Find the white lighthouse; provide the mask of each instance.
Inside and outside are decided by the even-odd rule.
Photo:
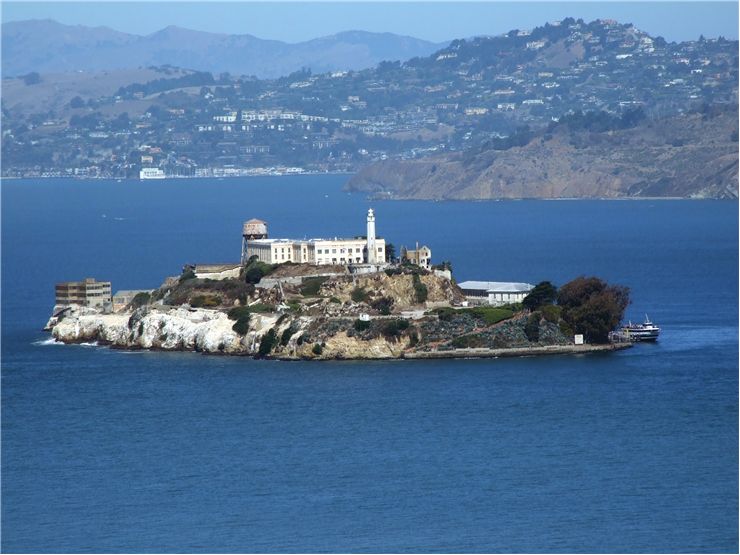
[[[367,222],[367,264],[377,264],[377,259],[376,234],[375,229],[375,216],[372,208],[368,209]]]

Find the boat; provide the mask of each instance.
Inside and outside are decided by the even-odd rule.
[[[645,320],[642,324],[629,322],[619,330],[622,334],[626,335],[629,340],[634,342],[657,341],[660,331],[660,327],[651,322],[647,314],[645,316]]]

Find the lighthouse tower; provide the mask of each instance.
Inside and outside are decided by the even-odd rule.
[[[368,210],[367,221],[367,264],[377,264],[377,259],[376,234],[375,229],[375,216],[372,208]]]

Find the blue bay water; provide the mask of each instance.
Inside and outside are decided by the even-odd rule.
[[[738,208],[732,202],[644,201],[375,202],[342,192],[343,176],[218,180],[179,180],[158,182],[6,181],[2,183],[2,546],[3,551],[342,552],[721,552],[738,550]],[[238,261],[241,223],[252,216],[268,220],[271,236],[363,235],[366,209],[376,209],[378,233],[397,245],[429,244],[435,261],[452,260],[456,279],[563,283],[579,275],[597,275],[632,288],[628,318],[641,321],[645,313],[665,329],[659,342],[612,355],[491,360],[291,363],[179,353],[121,352],[99,347],[48,345],[41,329],[50,312],[54,282],[92,276],[113,281],[113,289],[154,288],[188,262]]]

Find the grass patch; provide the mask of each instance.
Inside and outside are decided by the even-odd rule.
[[[351,293],[351,297],[352,301],[358,303],[363,302],[367,302],[369,298],[368,293],[363,289],[365,288],[355,287]]]
[[[485,339],[481,335],[477,334],[471,334],[473,335],[468,335],[457,337],[451,341],[451,345],[457,348],[481,348],[487,346]]]
[[[469,309],[472,315],[480,319],[484,320],[487,325],[491,325],[510,318],[513,316],[513,311],[507,308],[495,307],[476,307]]]
[[[312,277],[314,278],[309,278],[303,281],[300,288],[300,291],[303,296],[318,296],[321,285],[329,278],[326,277]]]
[[[190,304],[193,308],[209,308],[216,307],[221,305],[222,301],[221,297],[217,295],[196,295],[191,299]]]
[[[251,312],[264,313],[270,313],[275,311],[275,305],[270,304],[258,303],[253,304],[247,307]]]

